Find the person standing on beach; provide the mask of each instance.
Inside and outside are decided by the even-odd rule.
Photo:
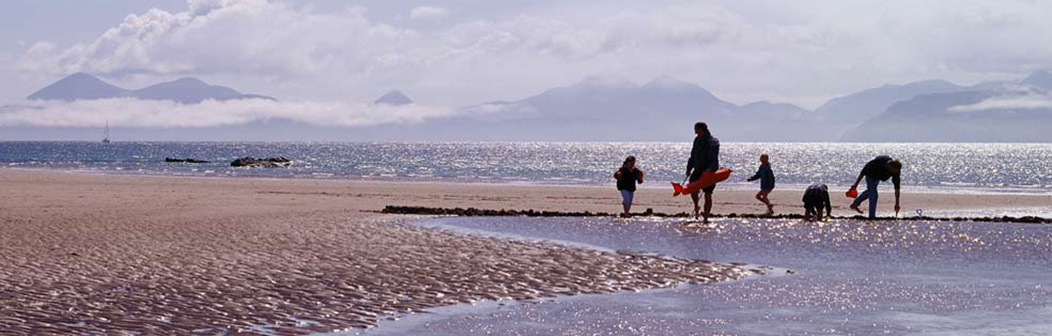
[[[644,183],[644,172],[636,167],[636,158],[633,156],[628,156],[621,167],[615,172],[614,177],[617,182],[617,188],[621,193],[623,201],[623,214],[620,216],[626,218],[631,217],[630,212],[636,188],[636,183]]]
[[[768,154],[764,153],[760,157],[759,159],[761,163],[755,175],[746,180],[750,182],[757,180],[760,180],[760,191],[756,194],[755,198],[767,206],[767,211],[765,215],[769,216],[774,214],[773,207],[768,197],[775,186],[775,177],[771,168]]]
[[[861,171],[855,183],[852,185],[851,190],[856,190],[864,176],[867,184],[867,190],[859,195],[852,203],[850,208],[860,214],[864,214],[859,207],[863,201],[869,200],[869,218],[875,218],[878,200],[878,186],[881,181],[886,181],[890,178],[893,182],[895,193],[895,204],[894,209],[897,214],[900,209],[900,177],[902,166],[902,162],[885,155],[881,155],[868,162]]]
[[[831,204],[827,186],[825,184],[813,183],[805,191],[802,200],[804,202],[805,212],[804,216],[806,221],[819,221],[823,220],[824,216],[831,216]],[[825,212],[823,215],[823,209],[824,208]]]
[[[699,180],[703,172],[715,172],[719,167],[719,140],[712,136],[705,122],[697,122],[694,126],[695,137],[686,169],[686,174],[691,182]],[[707,223],[711,213],[712,201],[712,194],[716,186],[715,184],[701,190],[704,194],[704,210],[701,214],[703,217],[703,222]],[[696,191],[691,194],[694,206],[694,217],[697,218],[699,214],[699,191]]]

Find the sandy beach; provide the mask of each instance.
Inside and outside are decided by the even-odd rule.
[[[566,246],[472,236],[415,227],[404,223],[417,217],[376,214],[386,205],[617,212],[620,196],[611,187],[545,186],[261,179],[228,179],[95,175],[49,171],[0,170],[0,282],[0,329],[17,334],[42,333],[83,333],[118,330],[173,333],[193,331],[259,333],[265,330],[293,334],[369,327],[390,314],[478,300],[525,299],[582,293],[603,293],[733,279],[763,271],[714,262],[659,257],[626,252],[604,252]],[[1051,196],[916,194],[903,194],[903,208],[934,210],[1047,207]],[[690,210],[689,198],[672,198],[665,189],[643,189],[636,195],[636,209],[672,213]],[[753,191],[717,191],[715,213],[763,212],[762,205],[752,199]],[[798,191],[777,191],[770,196],[778,213],[801,212]],[[846,198],[836,204],[833,214],[848,215]]]

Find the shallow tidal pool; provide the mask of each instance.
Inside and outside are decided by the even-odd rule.
[[[490,303],[444,308],[386,323],[364,334],[462,335],[467,334],[520,335],[793,335],[832,334],[869,335],[874,334],[1023,335],[1052,334],[1052,225],[954,222],[837,220],[813,224],[796,220],[718,219],[708,226],[684,220],[589,218],[452,217],[422,221],[420,225],[469,233],[590,245],[605,249],[643,251],[688,258],[774,266],[771,275],[750,277],[745,280],[631,293],[580,296],[529,302]]]

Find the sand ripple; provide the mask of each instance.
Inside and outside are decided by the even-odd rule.
[[[0,250],[0,330],[14,334],[105,334],[116,330],[168,334],[264,333],[299,334],[374,327],[385,316],[416,312],[432,307],[485,300],[527,300],[565,295],[629,291],[740,278],[756,271],[740,266],[623,251],[609,252],[554,244],[483,237],[408,226],[391,216],[374,220],[350,220],[330,219],[321,224],[306,220],[266,226],[272,231],[240,228],[234,223],[211,223],[216,232],[183,232],[182,228],[151,231],[156,234],[173,230],[172,237],[117,237],[67,245],[55,244],[47,255],[31,255],[14,245]]]

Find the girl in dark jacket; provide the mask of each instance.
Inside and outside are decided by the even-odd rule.
[[[643,183],[644,179],[644,172],[635,166],[636,160],[634,156],[628,156],[621,167],[615,172],[614,177],[617,181],[617,188],[621,193],[623,200],[623,211],[622,217],[630,217],[630,210],[633,200],[634,192],[636,189],[636,183]]]

